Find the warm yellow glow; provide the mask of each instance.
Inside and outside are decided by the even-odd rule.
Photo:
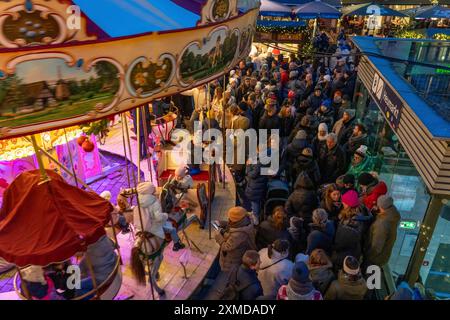
[[[13,138],[15,139],[3,140],[0,141],[0,161],[11,161],[31,156],[35,154],[33,147],[26,139],[22,138]],[[49,150],[59,145],[65,144],[67,141],[64,133],[64,129],[46,132],[37,135],[37,144],[47,150]],[[77,127],[66,128],[67,140],[71,141],[77,138],[82,134],[82,130]]]

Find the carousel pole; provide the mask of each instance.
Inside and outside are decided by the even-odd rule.
[[[42,148],[38,146],[36,146],[37,150],[36,153],[37,155],[37,151],[39,151],[43,153],[46,157],[53,161],[56,165],[67,173],[72,176],[72,172],[67,168],[51,155],[46,151]],[[78,178],[79,177],[74,177],[78,182],[88,190],[92,192],[96,192],[91,188],[83,181]],[[30,142],[32,142],[33,141],[27,138],[25,136],[24,139]]]
[[[145,108],[149,106],[145,105],[144,105],[140,107],[140,110],[143,121],[144,137],[144,139],[145,147],[148,153],[148,135],[149,137],[148,123],[146,117]],[[150,178],[153,183],[152,163],[151,162],[152,155],[148,155],[147,159],[147,163],[148,169],[150,173]]]
[[[40,148],[37,143],[35,135],[31,135],[31,142],[33,146],[37,159],[40,172],[41,176],[41,182],[38,184],[42,184],[46,182],[50,181],[50,178],[48,176],[43,163],[41,154],[40,154],[39,150]]]
[[[137,146],[138,152],[137,157],[138,171],[138,175],[137,180],[139,184],[141,181],[141,164],[140,166],[141,158],[141,143],[140,132],[141,128],[140,119],[140,111],[139,107],[134,111],[136,111],[137,133]],[[130,148],[130,152],[131,154],[131,150]]]
[[[79,187],[77,179],[76,171],[75,171],[73,159],[71,150],[68,139],[66,130],[64,127],[64,133],[66,142],[66,146],[68,150],[70,162],[71,164],[72,171],[74,178],[77,189]]]
[[[95,298],[99,300],[101,300],[97,283],[95,276],[94,270],[92,265],[91,260],[88,253],[86,251],[85,254],[86,261],[89,271],[93,285],[94,289],[96,292]]]
[[[129,136],[129,132],[128,123],[125,121],[123,121],[123,124],[126,137],[126,140],[128,140],[128,145],[130,157],[130,161],[132,162],[132,152],[130,140]],[[153,300],[155,300],[153,281],[151,271],[151,267],[149,259],[146,259],[146,262],[149,274],[152,297]],[[136,190],[136,199],[140,223],[142,228],[144,226],[143,221],[142,214],[142,210],[139,199],[139,195],[138,194]],[[134,170],[132,170],[132,174],[135,187],[137,187],[137,183],[136,174]],[[145,238],[143,242],[144,246],[144,250],[148,253],[147,242]],[[140,175],[140,172],[137,173]],[[139,135],[139,131],[137,131],[138,133]]]
[[[225,173],[226,167],[226,145],[225,141],[226,131],[226,123],[225,119],[226,115],[225,104],[222,96],[222,135],[223,155],[223,159],[222,157],[223,164],[222,179],[223,189],[227,188],[226,187],[226,177]],[[226,83],[226,74],[224,74],[224,82],[223,93],[225,93]]]
[[[124,113],[123,113],[119,116],[121,116],[121,124],[122,132],[122,141],[123,145],[124,155],[126,166],[126,171],[128,184],[128,188],[131,188],[131,181],[129,171],[129,160],[127,156],[127,150],[125,140],[125,135],[124,124],[126,120],[126,117]]]
[[[213,164],[209,164],[208,187],[208,221],[209,239],[213,239],[212,238],[211,232],[212,234],[211,226],[212,204],[212,176],[214,173],[213,168]],[[210,101],[209,97],[210,93],[210,83],[208,82],[207,86],[206,95],[207,109],[209,114],[211,112],[210,107]],[[209,140],[211,143],[210,129],[209,131]],[[209,122],[212,119],[208,119]]]

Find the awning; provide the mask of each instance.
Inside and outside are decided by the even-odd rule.
[[[74,3],[80,6],[82,12],[86,15],[102,30],[111,37],[130,36],[150,32],[174,30],[195,27],[200,18],[200,12],[202,5],[205,0],[166,0],[167,1],[156,0],[73,0]]]
[[[402,13],[406,14],[406,15],[416,19],[428,19],[435,18],[439,19],[441,18],[446,19],[450,19],[450,8],[441,6],[439,5],[434,5],[430,6],[424,6],[410,9],[406,10],[403,10]]]
[[[337,9],[323,2],[316,0],[316,1],[305,4],[301,6],[294,10],[294,12],[299,18],[304,19],[314,19],[318,18],[329,19],[337,19],[341,17],[341,12]]]
[[[262,20],[258,20],[257,22],[257,26],[271,28],[281,27],[284,28],[292,28],[303,27],[307,26],[305,21],[282,21]]]
[[[4,194],[3,205],[0,211],[0,257],[23,268],[31,264],[35,265],[46,266],[52,263],[63,261],[73,256],[77,252],[86,250],[87,246],[97,241],[105,232],[104,228],[110,218],[110,213],[113,208],[111,204],[96,194],[79,189],[66,183],[61,176],[50,170],[46,171],[52,181],[40,184],[40,170],[35,170],[22,173],[9,185]]]
[[[261,1],[260,14],[262,16],[283,17],[291,17],[292,15],[292,10],[290,7],[280,4],[279,3],[267,0],[263,0]]]
[[[298,7],[298,6],[311,2],[315,1],[313,0],[274,0],[272,1],[277,2],[285,5],[294,6]],[[326,3],[336,8],[341,8],[342,6],[341,1],[339,0],[322,0],[322,2]]]
[[[369,16],[373,15],[378,16],[391,16],[406,17],[407,15],[399,11],[394,10],[388,7],[382,5],[371,3],[364,3],[366,4],[361,4],[345,7],[341,10],[343,15]]]

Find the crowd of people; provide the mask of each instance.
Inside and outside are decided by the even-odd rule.
[[[388,263],[397,235],[397,230],[401,217],[387,186],[376,173],[376,163],[373,159],[366,127],[356,119],[352,104],[357,74],[353,45],[341,37],[337,45],[330,49],[329,39],[319,36],[316,45],[327,45],[326,50],[336,52],[329,58],[303,58],[291,53],[287,59],[282,55],[274,56],[269,52],[252,56],[230,72],[226,85],[217,84],[212,95],[212,109],[206,115],[206,127],[233,129],[265,129],[274,135],[279,129],[280,145],[267,144],[269,149],[280,148],[280,169],[272,176],[261,175],[261,162],[230,166],[237,184],[238,206],[229,210],[227,222],[217,222],[220,227],[215,238],[220,247],[220,272],[208,295],[207,299],[354,300],[374,298],[374,292],[367,287],[367,267],[375,265],[381,268]],[[290,191],[285,203],[267,212],[264,204],[266,193],[273,181],[282,181]],[[406,296],[393,295],[390,299],[401,299]],[[192,119],[198,119],[201,109],[197,113]]]

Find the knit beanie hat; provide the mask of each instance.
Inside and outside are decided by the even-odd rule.
[[[359,274],[360,272],[360,265],[357,259],[351,256],[346,256],[346,257],[344,260],[343,266],[343,270],[346,274],[355,276]]]
[[[388,195],[381,195],[377,200],[377,206],[382,209],[385,210],[393,206],[394,205],[394,201],[392,197]]]
[[[108,201],[110,201],[112,197],[111,192],[106,190],[104,191],[99,195],[102,197],[102,198]]]
[[[355,151],[355,155],[356,154],[362,157],[363,158],[364,158],[368,155],[367,154],[368,147],[364,145],[362,145]]]
[[[328,133],[328,127],[326,123],[320,123],[318,127],[318,131],[324,131]]]
[[[325,81],[330,82],[331,80],[331,76],[329,75],[325,75],[324,78]]]
[[[184,166],[177,168],[175,172],[175,175],[178,177],[183,178],[185,177],[187,173],[186,171],[186,167]]]
[[[342,203],[352,208],[358,207],[360,204],[357,192],[353,190],[349,190],[341,197],[342,201]]]
[[[292,273],[292,279],[298,282],[302,283],[311,281],[309,275],[309,270],[307,266],[304,262],[296,262]]]
[[[154,194],[154,193],[156,190],[154,186],[151,182],[141,182],[143,183],[139,183],[136,189],[138,193],[139,194]]]
[[[299,130],[296,135],[295,138],[296,139],[302,139],[302,140],[307,138],[307,134],[306,131],[302,130]]]
[[[228,219],[232,222],[238,222],[245,218],[248,215],[247,210],[242,207],[237,206],[230,209],[229,210],[227,214],[228,215]]]
[[[367,172],[362,172],[358,178],[358,182],[360,185],[367,186],[372,184],[375,180],[375,179],[372,174],[371,174]]]

